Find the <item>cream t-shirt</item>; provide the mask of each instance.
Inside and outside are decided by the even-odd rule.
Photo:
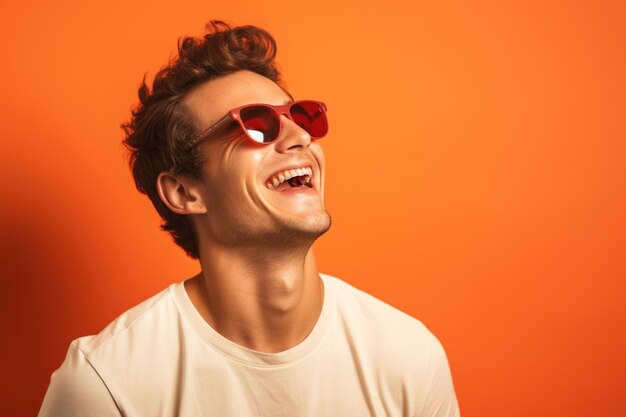
[[[245,348],[220,335],[200,315],[189,298],[182,282],[176,283],[121,315],[96,336],[81,337],[70,345],[65,361],[53,374],[39,416],[99,416],[186,416],[289,417],[300,416],[323,417],[400,416],[455,417],[460,415],[446,355],[437,338],[419,321],[334,277],[320,273],[324,286],[324,301],[320,315],[311,333],[298,345],[280,353],[262,353]]]

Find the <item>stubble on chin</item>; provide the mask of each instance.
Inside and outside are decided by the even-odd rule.
[[[330,214],[325,210],[319,213],[301,218],[287,218],[275,219],[263,225],[248,218],[229,221],[223,218],[218,231],[212,233],[219,246],[235,248],[244,251],[250,250],[259,251],[269,250],[282,252],[286,250],[294,250],[298,248],[309,248],[314,241],[330,229],[332,222]]]

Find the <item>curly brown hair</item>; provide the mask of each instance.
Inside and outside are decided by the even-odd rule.
[[[276,54],[276,43],[268,31],[252,26],[233,27],[222,21],[213,20],[206,24],[206,34],[202,37],[185,37],[178,40],[178,56],[173,59],[156,74],[150,90],[145,76],[138,91],[139,103],[132,111],[131,120],[121,125],[126,135],[122,143],[129,152],[129,164],[137,189],[148,196],[162,219],[161,229],[170,233],[175,243],[179,246],[193,259],[199,259],[197,235],[188,216],[174,213],[163,203],[157,192],[157,177],[162,172],[168,172],[174,175],[183,175],[199,181],[202,177],[202,167],[206,161],[201,157],[198,146],[189,148],[186,144],[198,134],[199,129],[194,118],[185,107],[183,101],[187,93],[196,86],[213,78],[243,70],[253,71],[280,84],[280,72],[274,59]]]

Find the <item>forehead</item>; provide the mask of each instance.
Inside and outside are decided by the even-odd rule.
[[[222,117],[231,109],[250,103],[282,104],[290,99],[289,95],[273,81],[256,73],[248,71],[240,71],[212,79],[192,89],[186,96],[184,100],[185,105],[198,122],[201,129],[211,126]]]

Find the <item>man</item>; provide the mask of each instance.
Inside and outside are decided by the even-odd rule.
[[[39,415],[48,416],[459,416],[458,406],[445,353],[440,343],[420,322],[336,278],[318,272],[311,246],[332,224],[324,204],[324,156],[318,140],[327,133],[326,105],[314,100],[295,101],[283,87],[274,61],[275,45],[269,33],[251,26],[232,28],[221,22],[211,22],[203,39],[186,38],[179,44],[179,57],[158,73],[150,91],[144,82],[139,91],[140,103],[125,129],[132,170],[138,189],[150,198],[176,243],[201,264],[199,275],[173,285],[123,314],[97,335],[77,339],[71,344],[65,362],[54,374]]]

